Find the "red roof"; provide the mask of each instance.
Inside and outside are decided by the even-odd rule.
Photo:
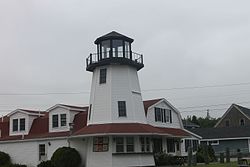
[[[133,134],[162,135],[178,137],[182,137],[189,136],[191,135],[185,131],[181,129],[173,128],[161,128],[152,126],[148,124],[132,123],[111,123],[109,124],[96,124],[87,126],[81,129],[74,134],[75,135],[81,135],[100,134]]]
[[[132,123],[121,123],[105,124],[91,125],[87,126],[87,115],[88,107],[80,107],[67,105],[63,105],[71,108],[70,111],[77,111],[73,109],[83,109],[87,111],[80,112],[76,114],[73,121],[74,125],[73,134],[71,135],[79,136],[77,135],[106,134],[134,134],[163,135],[169,136],[178,137],[190,136],[191,135],[182,129],[170,128],[164,128],[154,127],[148,124]],[[49,133],[49,113],[44,111],[44,115],[35,119],[34,120],[32,126],[28,135],[20,136],[22,135],[16,136],[9,136],[9,117],[4,116],[3,123],[1,118],[0,122],[0,126],[1,134],[0,141],[12,140],[31,139],[40,138],[61,137],[65,137],[69,135],[69,131],[61,132],[57,132]],[[156,99],[154,100],[150,100],[144,101],[145,113],[149,107],[163,99]],[[28,110],[21,110],[33,113],[38,111]]]
[[[145,112],[146,116],[147,114],[148,108],[153,105],[162,100],[162,98],[158,99],[156,99],[143,101]]]

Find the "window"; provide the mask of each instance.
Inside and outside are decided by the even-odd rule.
[[[168,122],[172,123],[172,119],[171,110],[159,108],[155,107],[155,121],[157,122],[161,122],[165,123]]]
[[[13,119],[13,132],[19,131],[18,130],[18,119]]]
[[[230,121],[228,120],[225,121],[225,126],[228,127],[229,127],[230,123]]]
[[[21,118],[20,121],[20,131],[25,131],[25,118]]]
[[[134,152],[134,138],[132,137],[126,137],[126,151],[129,152]]]
[[[47,160],[46,159],[46,153],[45,144],[39,144],[39,161]]]
[[[101,49],[102,59],[109,58],[110,56],[110,40],[104,40],[106,41],[102,41],[101,45]]]
[[[107,137],[94,137],[93,140],[94,140],[93,143],[93,152],[107,152],[109,148],[109,138]]]
[[[61,124],[61,126],[66,126],[67,125],[66,114],[60,114]]]
[[[100,69],[100,74],[99,83],[101,84],[106,83],[106,81],[107,69]]]
[[[140,137],[141,148],[141,152],[150,152],[150,138],[148,137]]]
[[[124,152],[124,138],[122,137],[117,137],[116,140],[116,152]]]
[[[167,150],[168,154],[170,152],[175,152],[175,144],[174,139],[167,139]]]
[[[185,152],[188,152],[188,149],[192,147],[192,140],[186,139],[185,142]]]
[[[219,145],[219,140],[211,140],[213,141],[209,141],[208,144],[211,145]]]
[[[194,152],[198,150],[198,140],[193,140],[193,150]]]
[[[240,119],[240,126],[244,126],[245,124],[245,120],[244,119]]]
[[[115,138],[116,142],[116,152],[134,152],[134,138],[132,137],[117,137]]]
[[[126,102],[124,101],[118,101],[118,109],[119,117],[126,117]]]
[[[91,117],[91,112],[92,104],[90,104],[89,111],[89,119],[88,117],[89,121]]]
[[[52,118],[52,126],[53,128],[57,128],[59,126],[58,123],[58,115],[53,115]]]
[[[113,57],[123,57],[123,41],[121,40],[112,40],[112,45],[113,53]]]

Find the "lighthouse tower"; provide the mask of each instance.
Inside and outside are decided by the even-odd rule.
[[[90,105],[88,115],[88,125],[96,124],[117,123],[146,123],[146,121],[139,82],[137,72],[144,67],[142,55],[132,52],[131,45],[134,40],[116,32],[113,31],[96,39],[95,43],[97,46],[97,53],[92,53],[86,60],[87,65],[86,70],[92,72],[93,72],[91,89],[90,100]]]

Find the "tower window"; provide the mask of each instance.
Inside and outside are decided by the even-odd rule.
[[[100,78],[99,83],[101,84],[106,83],[106,81],[107,69],[100,69]]]
[[[118,109],[119,117],[126,117],[126,101],[118,101]]]

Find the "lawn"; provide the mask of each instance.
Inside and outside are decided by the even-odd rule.
[[[208,165],[202,164],[197,165],[196,167],[237,167],[237,162],[232,162],[230,163],[222,163],[224,164],[218,163],[212,163]]]

